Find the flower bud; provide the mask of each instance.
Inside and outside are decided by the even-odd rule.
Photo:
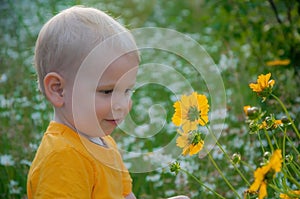
[[[251,122],[249,125],[250,133],[252,134],[256,133],[260,130],[260,126],[255,122]]]
[[[260,112],[260,109],[257,107],[251,107],[247,109],[247,116],[251,119],[255,119],[259,116]]]
[[[263,161],[261,162],[261,166],[263,166],[269,163],[269,160],[272,154],[268,151],[266,151],[263,155]]]
[[[241,160],[241,155],[238,153],[234,153],[231,158],[234,165],[235,164],[239,164],[239,163]]]
[[[170,171],[175,173],[177,175],[181,168],[180,165],[180,163],[176,161],[174,162],[170,165]]]
[[[281,119],[281,122],[285,125],[290,125],[291,123],[291,121],[285,116],[284,115]]]
[[[289,154],[285,156],[286,163],[288,164],[292,163],[293,159],[293,155]]]
[[[268,126],[272,126],[273,122],[272,117],[268,116],[265,118],[265,121],[267,125]]]
[[[265,159],[269,160],[270,156],[271,158],[271,153],[268,151],[266,151],[263,156]]]

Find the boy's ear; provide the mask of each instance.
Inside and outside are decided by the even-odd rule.
[[[45,94],[48,100],[56,107],[61,107],[64,103],[64,98],[63,94],[65,83],[64,79],[57,73],[55,72],[49,72],[44,78],[44,84]]]

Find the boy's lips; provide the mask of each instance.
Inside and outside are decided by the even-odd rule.
[[[110,123],[114,125],[117,125],[121,123],[123,120],[121,119],[107,119],[104,121],[108,121],[106,122]]]

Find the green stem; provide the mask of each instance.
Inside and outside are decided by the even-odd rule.
[[[268,131],[264,129],[264,132],[267,139],[269,145],[271,149],[271,153],[273,153],[274,149],[270,138],[268,134]]]
[[[234,188],[224,175],[223,173],[218,166],[212,157],[210,153],[208,153],[209,158],[213,164],[214,166],[222,177],[226,183],[229,187],[239,199],[241,199],[241,198]]]
[[[292,169],[297,175],[298,176],[300,176],[300,172],[299,171],[293,163],[293,161],[290,165]]]
[[[277,191],[278,193],[282,193],[288,195],[290,199],[291,198],[298,198],[300,196],[299,194],[295,194],[292,192],[293,190],[287,186],[286,187],[286,183],[284,189],[282,190],[283,189],[279,189],[275,186],[271,184],[270,187]]]
[[[299,138],[300,138],[300,134],[293,121],[290,115],[282,101],[275,95],[273,94],[270,95],[277,100],[277,101],[281,106],[289,120],[290,121],[293,128],[298,137]]]
[[[286,148],[285,150],[286,144],[286,139],[287,137],[286,132],[287,128],[285,128],[284,131],[283,141],[282,145],[283,161],[282,160],[283,164],[283,168],[286,168],[287,169],[285,158],[286,156]],[[286,181],[287,183],[287,178],[284,174],[283,180],[282,178],[282,182],[284,189],[288,188]]]
[[[265,149],[264,149],[262,141],[259,133],[257,133],[259,140],[260,144],[263,154],[265,154]]]
[[[276,186],[276,185],[270,183],[267,185],[276,191],[276,192],[280,193],[283,191]]]
[[[287,138],[286,131],[286,127],[284,130],[283,142],[282,145],[283,161],[283,167],[286,168],[286,164],[285,161],[286,153],[285,155],[286,151],[285,149],[286,143],[286,136]]]
[[[242,160],[240,162],[245,166],[249,168],[250,170],[254,171],[254,168],[252,167],[253,166],[248,163]]]
[[[285,187],[289,187],[286,184],[286,180],[287,178],[290,182],[291,181],[299,187],[299,185],[297,181],[298,180],[296,180],[291,176],[293,176],[288,169],[288,168],[285,161],[283,161],[283,168],[285,168],[287,169],[283,171],[284,177],[283,186]],[[284,134],[282,148],[283,153],[283,157],[284,159],[286,155],[285,151],[286,153],[286,139],[291,142],[289,139],[289,138],[286,133],[287,132],[287,128],[284,129]],[[292,161],[290,164],[290,165],[293,170],[299,175],[298,168],[296,168],[296,167],[293,163]],[[292,147],[294,147],[293,145],[292,143]],[[295,148],[293,149],[297,151]]]
[[[286,178],[296,185],[299,189],[300,187],[300,185],[298,181],[294,179],[293,175],[292,175],[288,169],[284,170],[282,172]]]
[[[295,161],[293,161],[294,166],[300,171],[300,165]]]
[[[203,186],[204,188],[218,196],[220,198],[225,199],[225,198],[210,188],[203,183],[196,177],[192,174],[185,170],[181,168],[180,170],[186,174],[191,177],[197,182],[201,185],[199,186]]]
[[[222,152],[231,163],[232,165],[242,178],[247,184],[249,187],[250,185],[250,183],[248,181],[239,169],[240,168],[237,168],[236,164],[234,164],[229,156],[221,145],[218,141],[217,139],[210,128],[206,125],[206,127],[210,133],[213,137],[216,143]]]
[[[300,155],[299,150],[296,148],[295,147],[293,141],[287,136],[286,138],[290,144],[290,145],[297,154]]]
[[[277,139],[274,135],[273,133],[272,137],[277,149],[279,149],[280,148],[278,144]]]

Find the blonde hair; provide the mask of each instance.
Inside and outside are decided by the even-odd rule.
[[[62,75],[67,74],[74,75],[84,59],[94,47],[95,47],[101,42],[110,37],[123,32],[127,32],[126,37],[116,37],[118,46],[132,48],[132,46],[136,46],[134,39],[127,29],[121,25],[111,17],[105,13],[97,9],[80,6],[75,6],[64,10],[49,20],[42,28],[38,36],[35,48],[34,64],[38,75],[39,88],[43,94],[44,92],[43,78],[50,72],[56,72]]]

